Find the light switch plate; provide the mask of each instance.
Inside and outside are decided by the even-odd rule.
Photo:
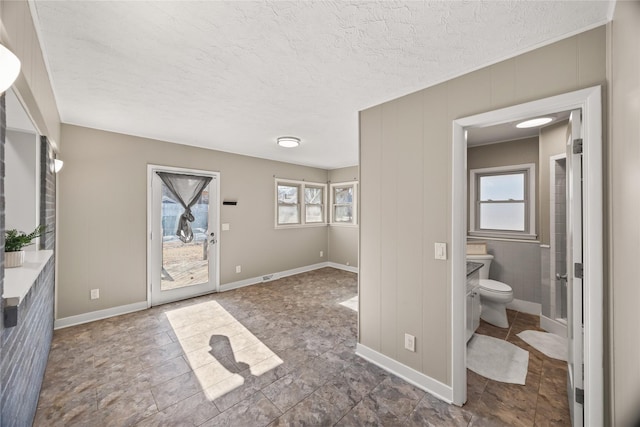
[[[222,231],[229,231],[230,229],[230,224],[228,223],[222,223]]]
[[[435,259],[438,260],[446,260],[447,258],[447,244],[445,243],[439,242],[435,242]]]

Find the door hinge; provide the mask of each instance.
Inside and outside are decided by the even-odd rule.
[[[584,404],[584,390],[580,388],[576,388],[575,391],[575,398],[576,402],[580,404]]]
[[[574,266],[574,277],[577,278],[582,279],[583,277],[583,264],[581,263],[575,263]]]
[[[583,138],[573,139],[573,154],[582,154],[583,152]]]

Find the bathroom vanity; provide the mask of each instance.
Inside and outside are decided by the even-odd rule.
[[[475,332],[479,325],[480,321],[480,312],[481,308],[480,301],[480,296],[478,292],[479,282],[479,272],[483,265],[482,263],[471,262],[467,262],[466,271],[467,275],[466,288],[466,341],[468,342]]]

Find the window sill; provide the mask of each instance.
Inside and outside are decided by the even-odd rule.
[[[291,229],[310,228],[325,227],[329,224],[325,223],[314,223],[310,224],[302,224],[280,225],[276,225],[275,228],[276,230],[287,229]]]
[[[25,261],[22,267],[4,269],[4,289],[3,298],[10,300],[7,305],[18,306],[26,296],[49,260],[53,254],[53,250],[41,250],[37,251],[25,251]]]
[[[340,227],[357,228],[358,226],[358,224],[346,223],[330,223],[329,225],[333,227]]]
[[[517,242],[528,243],[540,243],[536,235],[524,235],[520,236],[506,235],[491,234],[483,233],[473,233],[471,232],[467,234],[467,238],[470,239],[484,240],[501,241]]]

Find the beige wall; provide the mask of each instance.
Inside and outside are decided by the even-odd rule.
[[[321,182],[327,182],[328,171],[181,145],[67,125],[62,126],[64,168],[59,175],[59,254],[58,319],[146,300],[147,188],[147,164],[154,164],[217,171],[221,173],[220,201],[228,198],[238,200],[238,206],[221,206],[220,223],[230,223],[230,230],[220,232],[220,275],[222,284],[323,262],[327,258],[320,258],[319,251],[328,252],[326,227],[316,227],[275,230],[274,225],[274,177]],[[100,287],[100,299],[89,300],[90,291]],[[242,273],[235,274],[235,265],[242,265]]]
[[[358,234],[359,230],[357,226],[329,226],[328,231],[329,262],[354,267],[358,267]],[[330,170],[328,173],[329,182],[334,183],[358,181],[358,166],[348,167]]]
[[[21,72],[13,88],[17,92],[40,134],[48,136],[59,148],[60,138],[60,120],[56,103],[29,7],[27,0],[0,0],[0,41],[14,53],[21,60]]]
[[[550,157],[556,155],[561,154],[566,152],[566,145],[568,125],[568,121],[563,122],[542,128],[540,132],[540,140],[539,149],[540,153],[538,183],[539,202],[538,209],[538,215],[540,228],[538,233],[541,244],[550,244],[550,187]]]
[[[536,167],[536,174],[539,174],[539,146],[538,137],[532,137],[523,139],[467,148],[467,171],[474,169],[505,166],[534,163]],[[538,188],[536,188],[535,202],[535,206],[539,206]],[[470,187],[469,182],[470,175],[468,171],[467,176],[467,190],[469,198]],[[540,229],[539,222],[539,218],[536,217],[535,226],[537,231]],[[469,219],[469,209],[468,207],[467,227],[470,228]],[[467,197],[467,206],[469,207],[469,200]]]
[[[640,420],[640,337],[638,326],[638,305],[640,301],[640,287],[638,277],[637,259],[640,252],[640,222],[638,218],[640,210],[640,2],[617,1],[613,21],[610,25],[609,76],[610,81],[609,174],[608,198],[609,206],[609,251],[608,255],[610,291],[610,320],[613,334],[609,337],[613,352],[610,362],[612,370],[613,419],[610,425],[621,426],[637,425]]]
[[[451,286],[450,261],[433,260],[433,242],[451,242],[452,134],[452,120],[471,115],[604,83],[606,79],[606,34],[603,26],[446,82],[366,110],[360,113],[361,230],[360,241],[360,343],[445,384],[451,385]],[[403,349],[404,332],[416,335],[416,353]]]

